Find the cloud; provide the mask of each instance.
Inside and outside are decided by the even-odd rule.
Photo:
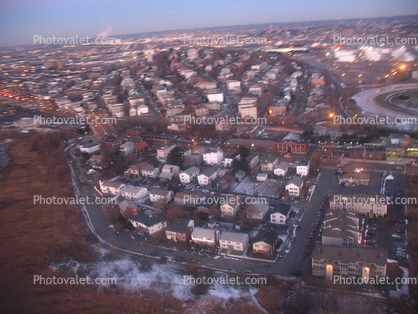
[[[108,27],[105,31],[102,32],[97,34],[96,37],[108,37],[112,35],[112,27]]]

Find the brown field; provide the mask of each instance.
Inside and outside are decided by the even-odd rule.
[[[119,287],[101,289],[94,285],[87,286],[79,285],[33,285],[33,275],[40,275],[44,277],[61,276],[74,276],[73,270],[69,270],[65,273],[56,274],[49,266],[53,263],[62,261],[65,257],[70,257],[77,261],[84,262],[95,261],[99,255],[91,246],[98,242],[91,234],[77,206],[34,205],[33,195],[52,196],[73,196],[68,169],[59,152],[51,149],[47,155],[31,150],[31,137],[27,135],[8,135],[7,137],[0,135],[0,140],[7,138],[13,139],[8,152],[10,161],[5,170],[6,176],[0,185],[0,313],[7,313],[170,313],[199,312],[224,313],[227,306],[229,313],[242,313],[244,309],[249,313],[260,313],[251,300],[244,298],[237,300],[224,300],[207,296],[188,301],[186,307],[183,300],[179,300],[169,295],[163,295],[151,289],[136,291],[125,291]],[[57,172],[61,162],[66,170]]]

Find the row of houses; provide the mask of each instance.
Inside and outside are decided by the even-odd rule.
[[[312,256],[312,275],[324,278],[327,280],[333,280],[334,276],[349,277],[361,277],[368,280],[370,277],[381,278],[386,276],[387,258],[387,250],[359,246],[361,239],[361,232],[359,228],[359,218],[356,213],[340,209],[334,209],[331,207],[324,219],[322,229],[322,243],[316,246]]]

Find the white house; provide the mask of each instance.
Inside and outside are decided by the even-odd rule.
[[[210,150],[206,150],[203,154],[203,159],[206,164],[211,165],[215,165],[219,163],[223,160],[223,151],[220,149],[208,149]]]
[[[120,194],[120,190],[126,185],[123,184],[111,181],[100,181],[99,179],[100,188],[101,192],[105,194],[118,195]]]
[[[241,201],[239,196],[238,195],[232,196],[234,195],[227,195],[225,199],[225,200],[220,207],[222,217],[227,216],[231,217],[235,215],[238,211],[240,206]]]
[[[179,175],[180,181],[182,183],[186,184],[191,183],[194,178],[199,174],[200,170],[196,167],[195,168],[194,166],[187,169]]]
[[[160,200],[162,200],[166,202],[167,204],[172,198],[172,193],[170,190],[153,188],[150,192],[150,201],[152,202],[156,202]]]
[[[300,164],[296,166],[296,171],[297,175],[303,176],[307,176],[309,174],[310,166],[310,162],[309,160],[305,160],[300,163]]]
[[[192,242],[203,245],[215,246],[217,243],[220,235],[220,231],[213,229],[208,229],[204,228],[196,227],[193,231],[191,238]]]
[[[290,205],[283,203],[281,203],[271,212],[270,217],[270,222],[273,224],[285,224],[287,219],[289,218],[289,215],[291,207]]]
[[[224,162],[225,167],[232,167],[233,160],[238,160],[238,162],[241,158],[240,154],[239,153],[235,153],[225,157]]]
[[[267,180],[268,178],[268,174],[266,173],[261,172],[257,174],[256,180],[260,182],[263,182]]]
[[[300,177],[296,177],[290,180],[289,180],[285,187],[286,192],[291,196],[300,196],[300,190],[302,189],[303,185],[303,181]]]
[[[209,185],[210,182],[216,179],[217,175],[217,170],[212,168],[205,171],[201,174],[197,176],[198,182],[199,185],[204,186]]]
[[[281,162],[277,165],[276,165],[273,171],[275,176],[285,176],[288,171],[289,167],[289,163],[285,162]]]
[[[141,169],[141,175],[144,177],[157,178],[159,174],[160,171],[159,168],[151,166],[152,165],[147,165]]]
[[[155,215],[150,215],[142,214],[141,212],[141,214],[134,216],[131,218],[129,220],[134,227],[137,228],[141,228],[145,229],[146,232],[151,235],[157,233],[157,232],[162,230],[167,227],[167,225],[166,221]]]
[[[242,233],[236,233],[224,231],[221,235],[219,239],[219,244],[221,248],[230,249],[237,251],[244,251],[248,245],[249,241],[249,237],[248,234]]]
[[[125,198],[126,199],[133,200],[137,200],[145,198],[148,194],[148,192],[147,188],[143,187],[134,186],[130,185],[128,185],[121,188],[120,191],[121,196]]]

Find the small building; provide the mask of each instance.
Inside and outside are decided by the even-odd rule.
[[[179,174],[180,182],[186,184],[187,184],[191,183],[194,178],[199,174],[200,170],[196,167],[192,166],[183,172]]]
[[[221,233],[219,240],[219,244],[221,248],[234,250],[235,251],[239,251],[244,252],[247,247],[249,242],[249,238],[248,234],[242,233],[235,233],[225,231]]]
[[[308,176],[310,168],[310,161],[308,160],[302,160],[300,164],[296,166],[296,174],[302,176],[300,177],[307,176]]]
[[[172,198],[172,193],[170,190],[154,188],[150,190],[150,201],[152,202],[156,202],[160,200],[162,200],[166,203],[170,202]]]
[[[196,199],[199,198],[199,194],[191,193],[177,192],[174,197],[174,203],[178,205],[193,206],[197,204]]]
[[[240,207],[241,201],[240,197],[237,195],[227,195],[225,199],[225,200],[220,207],[221,212],[221,216],[223,217],[227,216],[228,217],[233,217],[238,211]]]
[[[126,186],[123,184],[111,181],[99,181],[100,189],[102,193],[106,194],[110,194],[115,196],[120,194],[121,187],[122,188]]]
[[[285,162],[281,162],[275,166],[273,170],[274,175],[279,176],[285,176],[289,169],[289,163]]]
[[[167,225],[165,220],[156,215],[148,215],[141,213],[137,215],[132,217],[133,218],[128,219],[135,228],[141,228],[150,235],[152,235],[158,232],[163,230]]]
[[[262,171],[273,172],[274,167],[278,164],[278,158],[276,155],[272,154],[266,157],[261,160],[261,169]]]
[[[285,224],[289,216],[291,210],[291,206],[288,204],[284,203],[280,203],[277,207],[276,206],[270,214],[270,223],[275,224]]]
[[[263,172],[261,172],[257,174],[256,180],[260,182],[263,182],[267,180],[268,178],[268,174]]]
[[[134,149],[135,153],[139,154],[140,153],[147,151],[149,147],[146,141],[141,141],[137,143],[136,143],[134,147]]]
[[[194,220],[187,219],[181,218],[175,218],[172,223],[167,225],[167,227],[165,231],[166,237],[169,241],[170,240],[177,242],[186,242],[190,240],[194,227]]]
[[[192,233],[191,240],[191,241],[200,245],[216,246],[221,232],[215,229],[210,229],[198,227],[195,227]]]
[[[119,203],[119,210],[121,214],[125,219],[129,219],[141,213],[141,208],[136,205],[133,201],[129,200],[123,200],[123,201]]]
[[[141,175],[144,177],[153,178],[157,178],[159,174],[160,171],[159,168],[149,165],[147,165],[141,169]]]
[[[300,196],[300,193],[304,183],[302,179],[298,177],[295,177],[288,181],[288,182],[285,187],[285,191],[290,195],[288,196]]]
[[[201,174],[197,176],[199,186],[206,186],[210,184],[216,179],[217,175],[217,170],[213,168],[211,168],[205,171]]]
[[[120,193],[123,198],[130,200],[139,200],[144,198],[148,195],[148,191],[146,187],[142,187],[130,185],[126,185],[120,189]]]
[[[211,165],[215,165],[219,163],[223,160],[223,151],[220,149],[208,149],[210,150],[206,150],[203,154],[203,160],[206,164]]]
[[[261,230],[253,240],[252,247],[253,253],[257,253],[262,254],[268,257],[269,258],[273,257],[276,250],[276,245],[278,244],[278,240],[277,236],[275,232],[269,229],[263,229],[265,230]]]
[[[180,170],[179,171],[179,166],[175,165],[164,165],[161,172],[159,176],[161,180],[170,180],[177,176],[179,174]]]

